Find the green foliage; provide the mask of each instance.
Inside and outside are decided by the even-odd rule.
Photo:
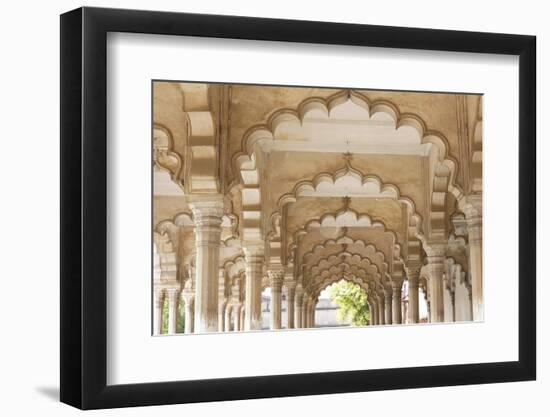
[[[164,299],[162,311],[162,325],[161,334],[167,334],[168,332],[168,318],[169,314],[168,301],[168,297],[164,297]]]
[[[176,333],[184,333],[185,317],[185,311],[184,304],[183,300],[179,300],[178,307],[178,313],[176,329]],[[168,330],[168,318],[169,314],[168,303],[168,299],[166,296],[165,298],[162,311],[162,334],[167,334]]]
[[[184,333],[185,321],[185,310],[184,301],[180,298],[178,305],[178,316],[176,330],[177,333]]]
[[[328,289],[328,293],[332,301],[340,307],[337,314],[337,319],[340,321],[351,321],[352,326],[364,326],[369,324],[370,320],[370,314],[369,307],[367,303],[367,296],[364,290],[356,284],[342,280],[332,285]]]

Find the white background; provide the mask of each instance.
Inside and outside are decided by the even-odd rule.
[[[9,2],[2,11],[2,92],[0,101],[3,124],[1,178],[3,195],[0,218],[2,222],[2,301],[0,307],[2,334],[0,369],[2,373],[0,410],[7,415],[27,415],[33,413],[49,415],[73,415],[75,410],[57,403],[58,383],[58,358],[59,188],[58,94],[59,88],[58,13],[81,5],[71,1],[60,1],[55,4]],[[546,414],[545,395],[550,389],[550,369],[545,352],[549,351],[549,326],[541,323],[550,316],[548,304],[542,305],[541,295],[550,291],[550,285],[539,268],[538,346],[539,374],[537,382],[366,393],[119,410],[93,413],[101,415],[170,415],[192,414],[233,416],[297,414],[308,412],[329,416],[345,412],[393,415],[401,414],[429,416],[481,415]],[[291,1],[264,2],[235,0],[228,2],[203,0],[194,4],[159,0],[152,2],[136,1],[90,1],[88,5],[229,14],[235,14],[395,25],[537,34],[540,76],[547,67],[550,51],[544,47],[550,37],[542,2],[525,1],[512,7],[503,2],[483,4],[472,0],[450,5],[439,2],[339,2],[335,4],[311,3]],[[548,237],[550,223],[540,213],[550,210],[548,195],[542,195],[542,185],[547,183],[550,169],[540,165],[548,154],[548,145],[539,149],[539,260],[550,250]],[[548,130],[544,128],[541,117],[550,97],[547,84],[538,78],[539,143]]]
[[[517,361],[517,271],[518,87],[518,57],[348,47],[228,40],[212,40],[129,34],[111,34],[108,39],[108,185],[108,351],[107,384],[120,384],[278,374],[507,361]],[[150,309],[145,306],[151,295],[150,172],[146,168],[151,158],[150,125],[150,79],[177,79],[198,80],[348,87],[357,86],[382,89],[482,92],[484,108],[484,303],[484,323],[383,327],[364,329],[331,329],[287,332],[258,332],[242,334],[220,334],[150,338]],[[510,243],[502,238],[502,224],[507,224]],[[220,62],[230,62],[238,58],[238,64],[219,67]],[[501,253],[508,253],[506,262],[501,262]],[[501,172],[507,171],[507,179],[503,182]]]

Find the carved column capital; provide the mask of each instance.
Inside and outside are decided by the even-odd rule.
[[[464,197],[458,205],[465,215],[468,233],[468,241],[472,244],[480,244],[482,239],[482,225],[483,213],[482,196],[479,194],[475,194]]]
[[[403,284],[403,280],[402,278],[400,279],[396,279],[392,281],[391,286],[392,291],[394,296],[399,293],[399,295]]]
[[[276,291],[281,291],[283,283],[284,277],[284,270],[280,269],[273,269],[267,271],[271,288]]]
[[[427,256],[429,263],[431,259],[436,259],[441,258],[442,262],[446,254],[447,246],[447,242],[441,241],[435,241],[433,242],[429,242],[423,246]]]
[[[237,282],[231,286],[231,297],[232,303],[238,303],[240,300],[241,291],[240,290],[240,286],[238,282]]]
[[[262,242],[244,242],[243,249],[245,256],[246,271],[245,290],[245,305],[246,313],[244,326],[246,330],[260,330],[262,323],[261,300],[262,282],[265,260],[265,244]]]
[[[216,246],[220,244],[221,232],[221,227],[223,212],[223,200],[210,200],[202,201],[198,200],[189,203],[193,216],[195,226],[196,246]]]
[[[296,294],[295,293],[297,288],[297,282],[295,281],[284,281],[284,285],[288,293]]]
[[[175,287],[173,288],[168,288],[166,291],[166,293],[170,301],[176,301],[179,297],[181,291],[180,288]]]
[[[303,292],[299,292],[297,291],[295,295],[295,302],[297,306],[302,306],[305,300],[304,298],[304,294]]]
[[[164,290],[162,289],[158,290],[155,290],[154,293],[154,298],[155,306],[158,308],[162,308],[163,304],[164,304],[165,294]]]
[[[193,195],[188,195],[186,200],[193,213],[193,219],[196,225],[209,220],[211,217],[214,222],[223,215],[224,205],[224,200],[222,195],[216,194],[191,194]]]
[[[481,217],[482,215],[483,202],[482,201],[482,194],[472,194],[467,196],[463,197],[459,203],[459,208],[465,213],[466,219],[476,217]]]
[[[186,304],[191,304],[194,302],[195,298],[195,293],[187,290],[184,290],[181,294],[181,295],[183,299]]]
[[[409,279],[409,285],[413,282],[417,283],[419,278],[421,269],[423,265],[421,262],[409,262],[405,267],[406,274]]]
[[[436,276],[441,277],[444,271],[444,264],[447,246],[445,243],[439,242],[434,242],[424,246],[427,256],[427,267],[430,277]]]

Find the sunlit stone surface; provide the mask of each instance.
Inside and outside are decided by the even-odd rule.
[[[482,101],[479,95],[189,83],[155,82],[153,88],[153,305],[153,334],[283,330],[326,327],[349,326],[350,319],[337,320],[338,306],[328,297],[326,288],[342,280],[357,284],[367,297],[371,325],[392,325],[483,320],[482,234],[483,224],[482,183]]]

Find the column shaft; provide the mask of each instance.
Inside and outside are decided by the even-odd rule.
[[[153,334],[158,335],[162,333],[162,317],[164,302],[164,298],[165,296],[163,291],[154,291],[154,304],[153,329]]]
[[[401,286],[399,282],[392,287],[393,292],[392,299],[393,304],[392,307],[392,324],[402,324],[401,296]]]
[[[385,293],[385,324],[392,324],[392,291],[388,289]]]
[[[309,318],[310,318],[309,311],[309,302],[310,304],[309,296],[304,296],[304,298],[302,310],[302,327],[304,328],[308,328],[310,327]]]
[[[218,297],[219,275],[219,252],[221,232],[221,226],[223,211],[223,199],[218,198],[202,201],[193,201],[189,203],[193,213],[195,225],[196,255],[196,276],[195,299],[195,317],[194,330],[198,333],[218,331]]]
[[[244,330],[245,316],[245,308],[242,306],[241,305],[240,312],[240,329],[243,330]]]
[[[287,329],[291,329],[295,327],[295,297],[296,287],[295,283],[287,283],[286,286],[286,297],[287,319]]]
[[[382,325],[386,324],[385,317],[385,297],[383,296],[379,296],[378,301],[378,316],[379,324]]]
[[[414,324],[419,322],[419,278],[422,265],[420,262],[415,262],[408,265],[406,271],[408,278],[408,322]]]
[[[303,328],[302,318],[303,304],[303,292],[297,290],[295,296],[295,328]]]
[[[234,330],[235,331],[239,331],[243,330],[241,326],[242,325],[241,320],[241,310],[242,306],[240,305],[235,305],[234,304],[233,309]]]
[[[268,271],[270,281],[271,289],[271,295],[270,318],[270,329],[281,329],[282,287],[284,275],[284,272],[276,270],[277,271]]]
[[[178,308],[178,304],[180,292],[179,289],[169,289],[168,292],[168,314],[169,312],[168,319],[168,334],[175,334],[177,330]]]
[[[223,333],[225,329],[226,309],[227,304],[226,300],[222,300],[224,301],[219,302],[218,317],[218,331]]]
[[[371,322],[372,325],[378,325],[378,307],[377,302],[373,297],[371,300],[371,308],[370,312]]]
[[[227,297],[229,294],[229,288],[226,288],[226,275],[225,270],[223,267],[219,269],[218,288],[218,332],[223,332],[225,328],[225,313],[228,300]]]
[[[193,333],[194,329],[194,297],[195,297],[194,293],[185,292],[183,296],[184,302],[185,315],[184,332],[187,334]]]
[[[480,201],[475,209],[466,210],[466,217],[468,228],[469,261],[472,292],[472,299],[473,321],[482,321],[484,317],[483,302],[482,267],[482,216],[481,203]]]
[[[445,245],[434,245],[426,250],[428,257],[428,262],[427,266],[429,275],[430,317],[430,322],[444,322],[444,301],[443,292],[444,288],[443,275],[444,273]]]
[[[245,299],[245,319],[244,330],[261,330],[262,325],[261,304],[262,281],[264,257],[264,249],[262,245],[244,247],[246,266]]]
[[[225,333],[226,332],[230,332],[231,330],[231,323],[232,309],[232,305],[228,303],[225,308],[224,328]]]
[[[408,289],[409,297],[409,304],[408,308],[409,314],[409,323],[419,323],[419,288],[418,277],[414,277],[410,276],[409,279],[409,285]]]

